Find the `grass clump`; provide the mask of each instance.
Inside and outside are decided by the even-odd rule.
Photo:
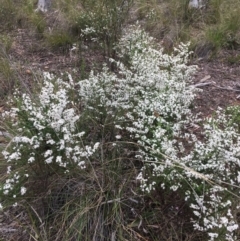
[[[65,32],[55,32],[57,33],[45,34],[45,38],[49,46],[53,49],[58,49],[60,48],[69,50],[73,44],[74,44],[75,40],[74,38],[70,36],[71,35]]]
[[[218,111],[215,117],[200,120],[192,114],[191,106],[197,91],[191,83],[196,67],[188,65],[188,45],[182,44],[171,54],[165,54],[162,48],[145,32],[138,26],[132,26],[123,31],[124,35],[120,38],[116,50],[119,60],[110,59],[118,71],[113,72],[105,65],[100,73],[91,72],[88,78],[75,82],[69,73],[66,81],[46,73],[39,95],[15,94],[15,106],[3,114],[12,138],[3,152],[3,162],[6,166],[4,175],[1,180],[1,205],[6,208],[10,205],[20,205],[29,211],[33,224],[39,223],[41,228],[32,224],[31,236],[39,236],[41,240],[137,240],[168,240],[169,236],[163,230],[178,230],[181,222],[182,231],[175,235],[171,234],[172,238],[195,240],[236,240],[238,225],[236,220],[239,177],[240,170],[239,161],[239,129],[234,121],[240,110],[232,112]],[[201,137],[187,130],[192,123],[202,125]],[[165,224],[165,229],[157,232],[155,228]],[[188,217],[185,221],[180,217]]]
[[[0,79],[1,89],[0,94],[1,92],[1,98],[3,98],[7,96],[8,94],[12,93],[12,89],[14,85],[14,80],[13,82],[14,74],[14,73],[8,59],[7,58],[1,57],[0,60]]]
[[[13,89],[15,80],[14,71],[12,68],[8,55],[12,45],[12,39],[7,35],[2,34],[1,36],[0,34],[0,42],[1,40],[0,47],[0,87],[1,85],[0,93],[0,97],[2,100],[6,100],[8,95],[9,94],[13,93]]]
[[[2,56],[3,54],[4,53],[8,54],[12,46],[12,42],[13,42],[12,38],[8,35],[4,34],[1,34],[0,37],[1,44],[0,45],[2,55],[1,53]]]
[[[36,6],[34,2],[32,1],[25,1],[27,2],[23,2],[19,11],[19,24],[21,27],[25,27],[33,31],[38,37],[42,38],[47,26],[46,18],[43,13],[36,11]]]
[[[1,0],[0,3],[1,3],[0,16],[0,20],[1,24],[0,29],[1,33],[3,31],[7,31],[11,30],[16,26],[17,20],[17,10],[16,6],[13,1]]]
[[[211,43],[218,49],[222,48],[235,49],[239,46],[239,31],[240,29],[237,23],[240,19],[239,18],[240,8],[237,6],[235,6],[235,2],[230,1],[228,2],[223,2],[219,10],[220,17],[218,21],[213,25],[209,27],[206,33],[206,36],[207,40]]]
[[[44,31],[46,26],[46,23],[43,15],[42,14],[35,11],[36,3],[36,1],[29,0],[13,1],[9,1],[1,0],[1,5],[0,16],[1,26],[0,28],[2,32],[7,32],[14,29],[18,27],[26,27],[26,26],[35,31],[36,33],[41,35]]]
[[[136,13],[139,19],[142,19],[143,25],[147,31],[151,32],[152,35],[162,40],[163,46],[168,50],[173,50],[173,46],[178,44],[182,41],[190,41],[194,43],[194,48],[200,48],[206,52],[203,48],[204,44],[207,50],[211,45],[211,51],[216,52],[222,48],[235,49],[239,46],[239,27],[237,23],[239,22],[239,7],[236,1],[212,0],[214,1],[204,1],[200,8],[191,7],[190,1],[178,1],[174,0],[168,1],[158,1],[152,0],[150,1],[137,1],[136,6]]]

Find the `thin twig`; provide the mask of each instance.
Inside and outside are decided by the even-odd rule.
[[[192,85],[190,85],[190,87],[194,87],[197,88],[209,85],[215,84],[216,83],[212,81],[210,82],[200,83]]]

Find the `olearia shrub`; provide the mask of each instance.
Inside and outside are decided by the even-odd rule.
[[[231,116],[227,115],[222,110],[217,112],[217,117],[207,119],[203,125],[203,130],[204,140],[193,134],[185,133],[184,136],[174,135],[173,142],[166,143],[164,140],[157,143],[147,139],[141,142],[143,148],[139,156],[145,164],[139,174],[138,178],[141,183],[141,187],[143,191],[150,192],[159,186],[164,190],[169,189],[181,195],[192,210],[194,215],[191,220],[195,229],[201,231],[206,232],[209,236],[209,240],[236,240],[236,231],[238,227],[235,214],[239,208],[236,204],[239,197],[239,176],[240,172],[239,163],[239,134],[236,127],[231,122]],[[184,150],[184,144],[174,141],[178,138],[192,145],[191,150]],[[180,155],[181,151],[184,155]]]
[[[91,72],[88,78],[74,84],[69,75],[69,83],[45,74],[44,84],[38,97],[32,98],[28,95],[16,96],[18,106],[5,113],[5,119],[10,118],[13,138],[3,153],[5,161],[8,165],[6,177],[1,188],[1,199],[24,200],[30,185],[30,181],[48,175],[55,174],[67,177],[74,173],[79,173],[89,165],[93,167],[95,175],[99,175],[98,184],[101,188],[101,195],[108,192],[109,204],[120,197],[113,196],[116,186],[121,186],[115,183],[111,176],[116,175],[114,168],[122,166],[118,171],[124,176],[124,165],[129,160],[126,153],[134,153],[134,160],[141,163],[137,176],[141,191],[147,196],[156,189],[162,191],[162,196],[166,191],[172,192],[181,197],[191,211],[191,220],[193,228],[208,235],[208,240],[236,240],[236,231],[238,227],[234,214],[234,210],[239,192],[240,173],[239,150],[239,127],[235,123],[239,112],[238,108],[217,111],[215,116],[204,120],[200,119],[193,114],[191,109],[197,90],[191,83],[193,74],[197,67],[188,65],[189,52],[187,44],[182,44],[170,55],[164,53],[162,48],[156,44],[153,38],[137,26],[131,26],[125,31],[116,48],[120,61],[111,60],[117,68],[117,72],[111,72],[105,65],[100,73]],[[196,135],[188,131],[188,126],[196,123],[200,126],[201,135]],[[112,185],[106,185],[111,179],[115,184],[114,190],[104,190]],[[135,171],[136,166],[126,165]],[[117,163],[110,171],[112,162]],[[107,196],[103,196],[107,204]],[[102,171],[97,171],[100,165]],[[133,193],[140,193],[136,189]]]
[[[11,101],[17,103],[17,107],[12,108],[4,113],[5,121],[9,123],[9,129],[12,133],[13,137],[10,142],[8,147],[2,152],[7,163],[7,178],[2,185],[1,190],[2,195],[8,197],[8,200],[18,200],[18,196],[24,196],[28,190],[28,186],[31,186],[30,182],[38,182],[46,183],[48,178],[54,175],[68,175],[77,167],[84,169],[86,165],[86,161],[92,156],[98,147],[99,142],[92,145],[84,145],[83,141],[84,131],[77,128],[78,124],[81,120],[81,114],[76,110],[74,101],[71,98],[71,93],[73,86],[69,83],[64,82],[59,78],[57,79],[48,73],[44,73],[44,81],[39,95],[34,100],[31,95],[15,93],[15,100]]]

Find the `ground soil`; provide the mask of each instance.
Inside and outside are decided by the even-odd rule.
[[[229,60],[232,56],[238,56],[240,51],[236,50],[224,50],[217,56],[211,59],[207,58],[193,58],[190,63],[198,65],[198,70],[194,77],[193,84],[199,85],[199,88],[203,90],[197,94],[194,111],[204,117],[210,116],[219,107],[225,108],[230,105],[236,105],[240,104],[240,62],[230,63]],[[72,52],[68,49],[53,50],[43,44],[43,40],[33,33],[29,33],[26,29],[17,29],[13,37],[14,41],[11,49],[9,53],[9,57],[12,66],[21,80],[24,87],[29,88],[36,81],[38,81],[38,73],[46,71],[59,75],[65,72],[73,72],[74,68],[76,78],[82,74],[81,64],[78,52]],[[6,240],[18,240],[24,234],[18,235],[17,227],[19,226],[12,217],[25,214],[21,213],[11,213],[9,210],[5,213],[0,214],[0,236]],[[81,53],[86,62],[85,65],[85,72],[95,67],[99,68],[106,60],[102,52],[94,51],[85,46],[85,50]]]
[[[238,56],[239,51],[235,50],[224,50],[215,57],[210,60],[206,58],[193,60],[194,64],[198,65],[198,70],[194,77],[194,84],[199,85],[199,88],[203,90],[197,94],[195,102],[195,112],[200,113],[204,117],[211,115],[218,107],[225,108],[231,105],[236,105],[240,104],[240,63],[231,63],[228,61],[234,57],[232,56]]]

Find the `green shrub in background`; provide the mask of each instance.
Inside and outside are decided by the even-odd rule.
[[[36,11],[35,10],[36,5],[36,1],[32,0],[28,0],[12,1],[1,0],[0,2],[1,6],[0,13],[0,22],[1,20],[0,32],[5,32],[9,33],[9,31],[13,30],[20,27],[21,28],[26,27],[29,29],[33,29],[41,38],[44,31],[46,26],[45,17],[40,13]]]
[[[0,83],[1,87],[0,92],[0,97],[3,102],[7,99],[8,94],[12,93],[15,82],[15,78],[14,71],[11,66],[9,57],[8,56],[10,50],[12,45],[13,40],[12,39],[9,35],[5,34],[0,34]]]
[[[53,49],[57,49],[61,48],[65,49],[66,48],[68,52],[72,45],[74,44],[75,40],[69,33],[63,32],[54,32],[56,33],[46,34],[45,33],[45,38],[49,46]]]
[[[142,25],[154,36],[162,40],[165,48],[172,50],[173,45],[183,41],[191,41],[195,48],[201,47],[204,51],[210,47],[211,51],[215,53],[223,48],[232,49],[236,49],[239,45],[239,25],[237,24],[239,21],[239,4],[235,1],[217,0],[205,1],[206,3],[200,8],[193,8],[189,7],[189,0],[183,1],[178,1],[174,0],[168,1],[158,1],[154,0],[148,1],[142,1],[140,0],[136,2],[136,13],[142,21]],[[204,44],[206,48],[202,48]]]
[[[73,33],[81,36],[81,41],[86,41],[95,42],[103,48],[106,55],[110,57],[114,57],[114,52],[113,48],[115,44],[121,35],[122,28],[128,17],[128,14],[133,2],[132,0],[100,0],[96,1],[83,1],[81,5],[81,14],[75,14],[72,19],[73,24],[72,29]]]
[[[13,1],[1,0],[0,19],[1,24],[0,29],[0,31],[7,31],[13,29],[17,22],[17,9]]]
[[[213,25],[208,27],[206,33],[206,39],[211,43],[218,49],[224,48],[233,49],[237,48],[238,47],[240,43],[240,39],[239,37],[240,33],[240,29],[237,23],[238,21],[239,23],[240,10],[239,6],[235,6],[235,2],[230,1],[228,2],[223,2],[220,6],[219,13],[220,17],[217,22]]]

